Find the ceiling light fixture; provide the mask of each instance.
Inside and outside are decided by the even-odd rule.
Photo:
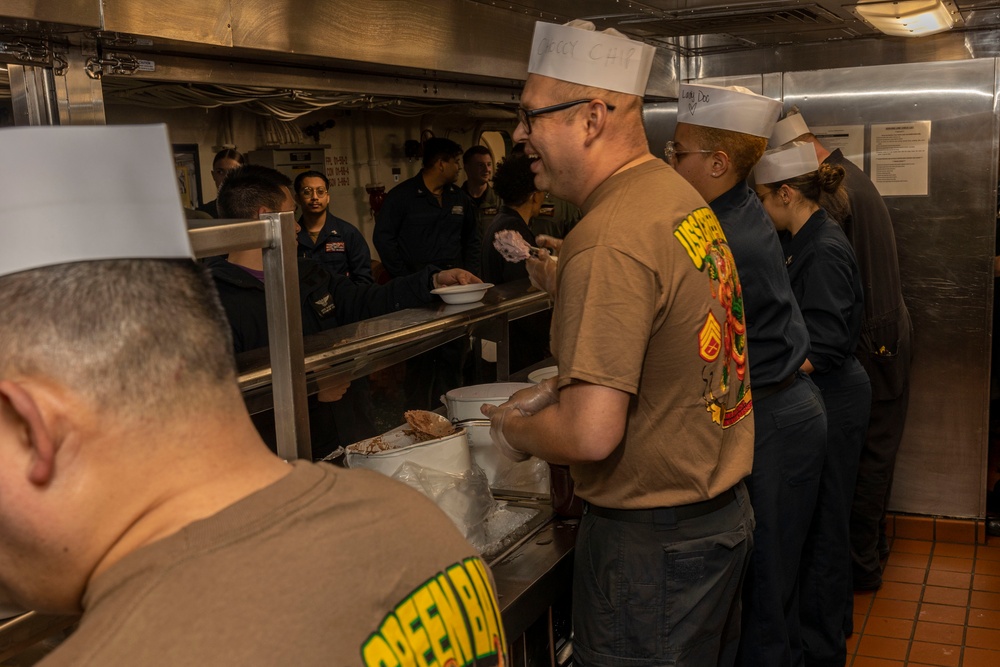
[[[961,16],[953,3],[940,0],[903,0],[894,2],[874,2],[855,5],[853,9],[865,20],[881,32],[891,36],[913,37],[934,34],[951,29],[956,23],[956,15],[961,22]]]

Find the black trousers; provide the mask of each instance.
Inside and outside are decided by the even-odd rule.
[[[740,634],[740,590],[752,544],[753,512],[743,483],[735,486],[736,498],[726,506],[707,515],[670,524],[638,523],[614,520],[585,513],[581,521],[575,552],[573,592],[574,664],[581,667],[732,666]]]
[[[800,575],[800,614],[804,660],[807,667],[843,667],[846,662],[846,640],[844,617],[853,613],[849,525],[858,467],[868,425],[871,400],[871,390],[867,375],[856,359],[850,358],[840,374],[838,387],[821,387],[827,415],[828,429],[826,452],[816,507],[803,553]]]
[[[880,538],[884,538],[886,509],[890,495],[896,457],[902,438],[908,406],[912,339],[910,318],[902,305],[899,310],[885,315],[876,322],[866,323],[862,334],[863,344],[859,359],[870,376],[872,399],[868,431],[860,462],[851,518],[851,550],[854,584],[873,588],[881,583],[881,569],[878,550]]]
[[[818,388],[802,373],[789,388],[754,402],[755,436],[753,469],[747,485],[757,524],[754,533],[754,548],[743,592],[743,629],[737,664],[749,667],[787,667],[802,661],[799,607],[799,569],[803,550],[819,492],[820,478],[826,449],[827,425],[825,410]]]
[[[878,548],[879,539],[885,534],[885,515],[891,489],[896,457],[902,438],[909,400],[909,388],[908,383],[897,398],[886,400],[873,400],[866,441],[861,455],[850,523],[853,576],[856,582],[877,583],[881,582],[881,569]]]

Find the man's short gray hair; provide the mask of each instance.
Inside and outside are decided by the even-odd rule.
[[[70,387],[97,405],[124,416],[153,416],[184,407],[193,407],[224,385],[235,386],[235,370],[230,329],[207,271],[190,260],[104,260],[46,267],[0,277],[0,302],[4,311],[0,323],[0,379],[19,375],[52,378]]]

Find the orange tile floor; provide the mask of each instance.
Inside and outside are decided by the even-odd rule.
[[[856,592],[854,601],[855,633],[848,640],[848,667],[1000,667],[1000,538],[985,538],[982,522],[962,521],[898,516],[893,518],[890,554],[885,566],[882,588],[874,592]]]

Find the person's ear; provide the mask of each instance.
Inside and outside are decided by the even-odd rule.
[[[32,394],[22,384],[12,381],[0,381],[0,401],[6,403],[12,413],[15,420],[21,424],[24,440],[23,445],[30,449],[30,463],[28,471],[28,478],[31,483],[41,486],[47,485],[52,478],[55,466],[56,442],[47,417]]]
[[[586,145],[588,145],[599,136],[606,126],[609,110],[606,103],[601,100],[593,100],[585,106],[586,122]]]
[[[728,155],[723,151],[716,151],[711,154],[709,162],[711,170],[711,175],[714,177],[721,177],[727,173],[731,165]]]

